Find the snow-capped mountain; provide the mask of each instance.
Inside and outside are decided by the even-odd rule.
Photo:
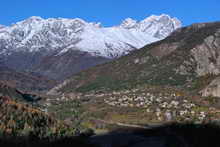
[[[144,33],[157,39],[163,39],[176,29],[181,27],[181,22],[176,18],[171,18],[170,16],[163,14],[159,16],[157,16],[153,15],[147,18],[142,21],[138,22],[137,21],[130,18],[125,19],[121,25],[121,27],[129,30],[132,32],[139,31]]]
[[[173,31],[181,26],[180,20],[173,18],[167,15],[163,14],[159,16],[153,15],[147,18],[142,21],[138,22],[130,18],[124,20],[120,26],[110,27],[107,28],[103,27],[98,23],[89,23],[83,20],[78,18],[74,19],[68,19],[60,18],[56,19],[52,18],[48,19],[44,19],[40,17],[35,16],[23,21],[17,23],[11,26],[7,27],[0,26],[0,54],[9,54],[14,51],[24,51],[35,52],[40,50],[46,47],[47,51],[56,50],[58,55],[62,54],[70,49],[74,49],[87,52],[93,54],[110,58],[117,57],[126,54],[130,51],[136,48],[140,48],[147,44],[157,41],[166,37]]]
[[[43,18],[34,16],[22,21],[16,23],[10,26],[0,26],[0,58],[7,67],[21,71],[28,71],[35,72],[57,79],[64,79],[72,74],[92,66],[102,63],[129,53],[130,51],[141,48],[147,44],[160,40],[166,37],[177,28],[181,27],[181,22],[177,19],[164,14],[158,16],[153,15],[139,22],[130,18],[123,21],[121,25],[110,27],[102,27],[100,23],[90,23],[78,18],[74,19],[56,18],[43,19]]]

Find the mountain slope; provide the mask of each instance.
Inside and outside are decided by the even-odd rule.
[[[1,82],[0,83],[0,96],[7,97],[9,97],[13,99],[14,100],[22,102],[36,102],[40,100],[41,98],[39,96],[31,94],[24,93],[20,91],[15,88],[9,86]]]
[[[50,80],[47,78],[34,73],[29,73],[19,72],[9,68],[8,67],[3,65],[4,64],[0,64],[0,82],[2,82],[12,87],[15,87],[19,89],[19,90],[26,91],[45,91],[51,88],[55,85],[58,83],[53,80]]]
[[[88,52],[74,51],[71,50],[66,52],[61,55],[57,56],[52,55],[44,57],[42,60],[40,60],[39,64],[32,69],[37,73],[41,73],[45,76],[52,78],[56,80],[64,80],[72,75],[81,71],[89,68],[90,67],[110,61],[111,60],[103,57],[95,56],[91,56]]]
[[[86,92],[96,90],[114,90],[135,87],[142,84],[159,85],[161,86],[166,85],[182,87],[186,87],[191,90],[195,89],[199,89],[206,85],[217,76],[219,75],[220,71],[219,61],[220,37],[220,23],[218,22],[212,23],[194,24],[188,27],[185,27],[177,30],[164,40],[148,45],[141,49],[133,52],[129,55],[122,57],[117,60],[101,65],[95,67],[80,73],[74,76],[52,90],[64,93],[75,92]],[[203,80],[207,78],[207,82]]]
[[[0,27],[0,58],[4,63],[7,66],[13,69],[24,72],[36,72],[41,75],[48,76],[52,79],[62,80],[71,75],[95,65],[103,63],[115,58],[125,55],[134,50],[142,47],[147,44],[163,39],[176,29],[180,27],[181,25],[180,21],[167,15],[164,14],[160,16],[151,16],[139,22],[131,19],[127,19],[119,26],[104,28],[100,24],[90,23],[78,18],[74,19],[66,19],[60,18],[56,19],[52,18],[48,19],[44,19],[39,17],[32,17],[8,27]],[[82,65],[81,63],[84,59],[85,61]],[[67,73],[65,73],[66,69],[69,69]],[[59,68],[61,71],[57,72]],[[54,64],[48,67],[52,63]],[[87,65],[83,64],[88,63]]]

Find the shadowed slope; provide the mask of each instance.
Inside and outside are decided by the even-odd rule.
[[[219,147],[220,143],[219,140],[220,134],[220,130],[219,126],[208,124],[202,124],[204,125],[198,124],[172,124],[146,129],[134,129],[130,128],[117,130],[107,134],[94,136],[89,137],[89,135],[83,134],[77,137],[68,137],[51,141],[47,140],[37,140],[39,139],[32,140],[29,138],[25,140],[20,137],[19,145],[26,147],[30,146],[34,147],[36,146],[47,147],[51,146],[56,147],[62,147],[60,146],[70,147],[74,146],[81,147],[209,147],[207,146],[215,147]],[[0,145],[5,145],[6,147],[10,145],[15,145],[16,141],[18,144],[18,140],[11,140],[10,139],[6,140],[0,140]]]

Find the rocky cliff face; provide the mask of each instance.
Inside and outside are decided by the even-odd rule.
[[[220,29],[217,29],[215,33],[211,34],[205,38],[203,43],[201,44],[196,45],[190,52],[194,59],[197,64],[196,68],[196,72],[198,76],[203,76],[207,74],[212,74],[216,75],[220,73],[220,59],[219,55],[220,43]]]
[[[210,84],[201,91],[199,92],[203,95],[202,96],[206,97],[209,96],[220,97],[220,78],[219,77],[215,79],[210,83]]]

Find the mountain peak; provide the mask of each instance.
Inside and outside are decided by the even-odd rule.
[[[129,29],[136,27],[137,23],[137,21],[131,18],[126,18],[122,23],[120,26],[124,28]]]
[[[147,17],[143,20],[141,21],[143,22],[147,22],[158,21],[162,18],[166,19],[165,18],[168,20],[172,18],[168,15],[166,14],[162,14],[160,15],[151,15],[148,17]]]
[[[73,21],[76,21],[84,24],[88,23],[86,21],[80,18],[74,18]],[[70,18],[70,20],[71,20],[71,19]]]
[[[31,17],[30,17],[24,20],[20,21],[15,24],[11,25],[14,26],[21,26],[19,27],[24,28],[25,26],[29,26],[36,25],[32,27],[34,28],[39,24],[41,24],[46,20],[38,16],[33,16]]]
[[[21,23],[27,23],[40,22],[44,20],[46,19],[44,19],[39,16],[32,16],[30,17],[25,20],[21,21]],[[19,23],[19,22],[18,21],[18,23]]]
[[[27,19],[35,20],[40,21],[38,20],[43,20],[43,18],[39,16],[32,16]]]
[[[168,15],[166,14],[162,14],[160,15],[151,15],[143,20],[146,21],[156,21],[154,20],[159,21],[161,19],[167,19],[168,20],[172,18]]]
[[[166,14],[163,14],[159,15],[152,15],[146,18],[142,21],[140,22],[145,23],[159,23],[166,24],[171,22],[172,23],[176,22],[177,26],[174,27],[178,28],[176,27],[181,27],[181,21],[176,18],[175,16],[173,19],[170,15]]]
[[[181,27],[181,21],[180,21],[176,18],[172,18],[172,17],[166,14],[163,14],[159,15],[152,15],[139,22],[130,18],[125,19],[120,26],[121,27],[125,29],[134,30],[138,30],[140,31],[156,38],[162,39],[166,37],[176,29]]]
[[[175,17],[171,19],[173,20],[172,21],[174,25],[174,28],[177,29],[182,27],[182,22],[178,19]]]
[[[174,18],[167,14],[162,14],[160,15],[152,15],[146,18],[142,21],[140,22],[156,22],[154,21],[161,22],[166,22],[176,20],[180,21],[178,19],[174,17]]]

